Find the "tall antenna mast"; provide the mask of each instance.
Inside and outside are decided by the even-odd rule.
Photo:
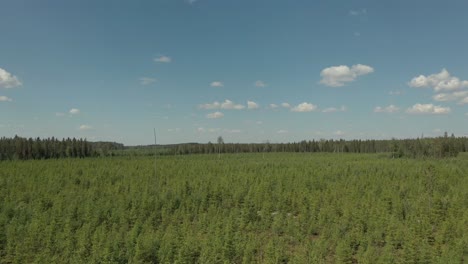
[[[156,131],[154,127],[154,172],[156,177],[157,165],[157,161],[156,163],[157,159],[156,160],[157,153],[157,146],[156,135]]]

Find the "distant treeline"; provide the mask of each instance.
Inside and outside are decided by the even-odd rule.
[[[459,152],[463,152],[468,151],[468,137],[462,137],[448,136],[446,133],[444,137],[430,138],[404,139],[378,140],[319,140],[305,141],[290,143],[266,143],[244,144],[225,143],[219,144],[210,142],[206,144],[189,143],[176,145],[164,146],[165,154],[199,154],[222,153],[290,152],[332,152],[355,153],[390,153],[391,157],[397,158],[402,157],[409,157],[413,158],[430,157],[441,158],[457,156]],[[146,147],[146,153],[150,153]],[[145,152],[143,148],[141,152]]]
[[[66,157],[77,158],[81,158],[95,156],[106,156],[112,153],[113,150],[123,149],[124,145],[119,143],[111,142],[89,142],[85,139],[68,138],[60,140],[54,137],[45,139],[35,138],[24,138],[16,136],[13,138],[8,138],[4,137],[0,138],[0,160],[16,160],[39,159],[68,158]]]

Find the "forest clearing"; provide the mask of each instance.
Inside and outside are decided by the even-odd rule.
[[[0,162],[0,263],[465,263],[468,259],[468,160],[465,152],[455,158],[439,159],[392,159],[382,154],[290,153],[255,154],[191,155],[157,157],[156,164],[154,157],[107,157],[103,158],[6,161]]]

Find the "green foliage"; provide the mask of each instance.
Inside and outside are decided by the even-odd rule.
[[[158,158],[158,174],[154,176],[154,159],[147,157],[126,157],[48,160],[6,161],[0,163],[0,263],[462,263],[468,259],[468,177],[468,161],[465,154],[445,159],[384,159],[374,154],[347,154],[267,153],[263,159],[263,154],[227,154],[220,160],[215,155],[166,156]]]

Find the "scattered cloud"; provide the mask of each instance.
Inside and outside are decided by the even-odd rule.
[[[241,133],[243,131],[239,129],[224,129],[223,131],[226,133],[237,134],[237,133]]]
[[[247,105],[248,109],[258,109],[259,107],[259,105],[255,102],[251,101],[247,101]]]
[[[75,115],[80,114],[80,110],[76,108],[72,108],[69,112],[71,115]]]
[[[296,112],[311,112],[317,110],[317,106],[313,104],[304,102],[300,104],[291,109],[291,111]]]
[[[263,123],[263,121],[256,121],[257,126],[258,125],[262,125]]]
[[[396,106],[392,104],[393,105],[391,105],[384,107],[378,106],[374,108],[374,112],[377,113],[394,113],[399,111],[399,107]]]
[[[288,130],[280,130],[276,132],[278,133],[276,134],[284,134],[288,133]]]
[[[390,91],[388,94],[393,96],[397,96],[405,94],[403,93],[405,92],[398,90],[394,91]]]
[[[15,76],[5,70],[1,68],[0,69],[0,88],[7,88],[5,89],[14,88],[22,85],[21,81]]]
[[[275,104],[271,104],[268,106],[272,109],[278,108],[279,106]]]
[[[206,131],[205,130],[203,127],[198,127],[197,129],[197,133],[198,132],[202,133]]]
[[[156,58],[154,58],[154,61],[157,62],[164,63],[168,63],[172,62],[172,59],[170,57],[162,55],[163,56],[160,56]]]
[[[342,106],[339,108],[332,107],[326,108],[323,110],[321,111],[324,113],[330,113],[339,112],[343,112],[347,111],[347,107],[346,106]]]
[[[464,104],[463,101],[466,101],[468,97],[468,91],[455,91],[457,92],[449,93],[443,93],[437,94],[432,97],[435,101],[459,101],[460,104]]]
[[[446,91],[451,91],[460,89],[468,87],[468,80],[461,80],[457,77],[451,76],[449,72],[444,68],[440,73],[432,74],[427,76],[423,75],[416,76],[407,84],[411,87],[420,88],[433,88],[435,92]]]
[[[198,1],[199,0],[187,0],[187,3],[191,4],[191,5]]]
[[[11,102],[14,101],[10,98],[6,96],[0,96],[0,102]]]
[[[466,97],[460,101],[459,104],[468,104],[468,97]]]
[[[354,35],[356,37],[360,37],[361,35],[361,33],[359,32],[354,32],[353,36]]]
[[[346,133],[340,130],[338,130],[333,133],[333,134],[337,136],[344,136],[345,134]]]
[[[79,130],[82,131],[87,131],[93,129],[93,127],[89,125],[85,125],[87,124],[83,125],[80,125]]]
[[[266,87],[267,85],[264,81],[258,80],[256,81],[255,81],[254,85],[257,87]]]
[[[216,112],[207,114],[206,117],[210,119],[218,119],[224,117],[224,114],[218,111]]]
[[[226,99],[224,102],[220,103],[216,101],[212,103],[205,104],[199,105],[199,108],[202,109],[210,110],[215,109],[237,110],[239,110],[245,109],[245,106],[240,104],[236,104],[230,100]]]
[[[320,74],[322,78],[321,83],[327,86],[333,87],[337,87],[344,86],[346,82],[351,82],[356,80],[358,76],[365,75],[374,72],[373,68],[369,66],[360,64],[357,64],[350,67],[346,66],[347,65],[334,66],[323,69]]]
[[[171,128],[166,130],[169,132],[176,132],[177,133],[181,131],[181,129],[179,128]]]
[[[450,107],[434,106],[436,105],[430,104],[420,104],[418,103],[407,109],[406,112],[412,114],[447,114],[451,112],[451,111]]]
[[[55,115],[55,116],[60,117],[66,116],[65,115],[65,113],[60,112],[56,112]]]
[[[351,10],[349,11],[349,15],[354,16],[366,15],[367,13],[367,9],[363,8],[362,9],[356,10]]]
[[[291,108],[291,105],[288,103],[284,102],[280,105],[284,108]]]
[[[148,85],[153,83],[157,81],[156,79],[147,77],[143,77],[139,79],[141,85]]]
[[[212,87],[224,87],[224,84],[222,82],[218,81],[214,81],[209,85]]]

